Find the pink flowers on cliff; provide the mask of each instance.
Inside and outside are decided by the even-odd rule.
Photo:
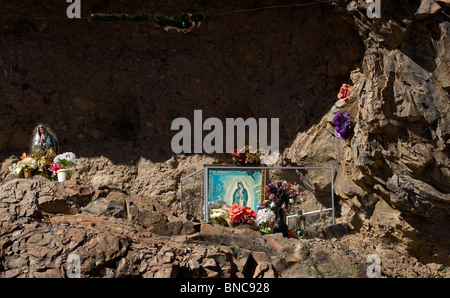
[[[335,130],[337,139],[348,139],[353,131],[354,125],[355,123],[353,117],[349,113],[339,112],[334,116],[333,121],[333,126]],[[348,103],[348,99],[353,88],[352,86],[344,83],[341,87],[339,92],[337,96],[339,100],[343,102]]]

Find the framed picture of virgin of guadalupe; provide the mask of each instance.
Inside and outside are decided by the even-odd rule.
[[[265,181],[265,170],[260,168],[232,166],[207,166],[205,174],[205,181],[204,186],[206,186],[204,192],[206,197],[205,204],[212,205],[225,205],[230,206],[236,203],[240,205],[252,208],[252,210],[256,211],[259,204],[261,204],[263,195],[263,188]]]

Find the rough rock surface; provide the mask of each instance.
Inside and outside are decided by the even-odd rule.
[[[15,179],[0,186],[0,277],[72,277],[73,254],[80,259],[80,277],[253,277],[257,278],[292,277],[366,277],[369,264],[366,259],[369,254],[378,253],[382,261],[382,277],[443,277],[450,273],[440,264],[423,264],[391,243],[363,237],[358,234],[347,234],[338,239],[327,240],[318,238],[304,239],[283,238],[281,234],[262,235],[258,232],[247,229],[233,229],[201,222],[186,213],[177,213],[148,198],[127,195],[111,189],[95,190],[91,187],[80,185],[74,180],[59,183],[40,177],[29,179]]]

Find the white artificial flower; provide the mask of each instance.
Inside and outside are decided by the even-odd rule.
[[[14,164],[10,166],[10,171],[16,174],[16,175],[20,175],[19,174],[21,171],[25,166],[23,163],[14,163]]]
[[[76,166],[78,162],[75,154],[71,152],[65,152],[65,153],[58,155],[54,158],[54,162],[56,163],[60,163],[64,160]]]

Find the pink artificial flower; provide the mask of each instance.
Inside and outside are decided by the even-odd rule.
[[[49,169],[49,171],[51,171],[53,176],[56,176],[57,175],[57,171],[64,168],[61,164],[57,163],[53,163],[55,162],[51,163],[51,165]]]

